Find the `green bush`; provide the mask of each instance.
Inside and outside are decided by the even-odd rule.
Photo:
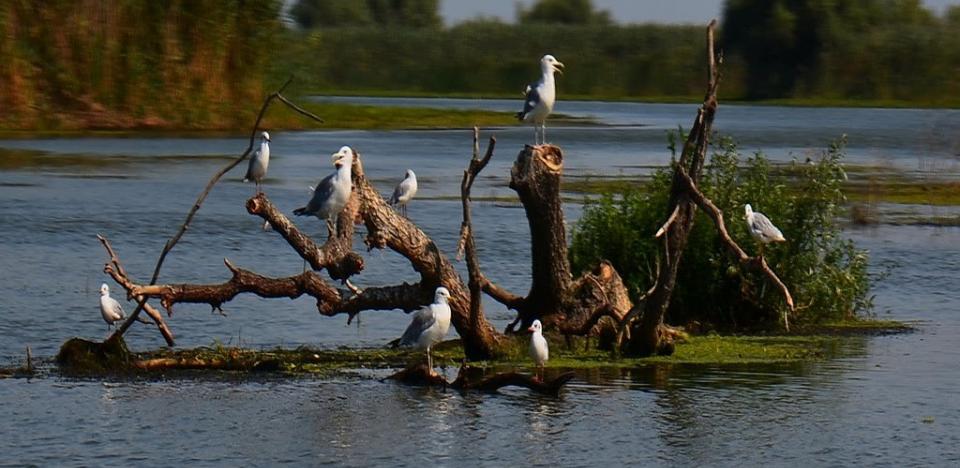
[[[792,292],[799,311],[792,317],[792,323],[811,324],[850,318],[871,308],[866,251],[857,249],[851,240],[844,239],[837,221],[844,199],[840,184],[847,178],[842,166],[844,140],[837,142],[816,157],[775,166],[759,153],[743,159],[733,141],[726,139],[717,144],[701,179],[700,188],[723,212],[729,234],[751,255],[757,254],[757,244],[748,234],[744,217],[744,204],[751,203],[754,209],[767,215],[783,232],[788,242],[766,246],[765,259]],[[760,329],[777,327],[785,304],[779,291],[762,276],[741,267],[722,246],[712,220],[699,211],[680,268],[666,321],[681,324],[695,321],[710,329]],[[663,168],[655,173],[650,184],[589,201],[572,234],[571,261],[576,272],[586,270],[603,258],[612,261],[635,296],[649,288],[655,278],[656,260],[663,245],[652,237],[666,219],[672,171]]]

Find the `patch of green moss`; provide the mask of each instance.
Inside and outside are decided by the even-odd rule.
[[[122,371],[128,370],[131,355],[123,339],[121,337],[114,339],[110,339],[102,343],[95,342],[80,338],[72,338],[62,345],[56,357],[56,361],[62,371],[72,374],[98,374]]]
[[[99,374],[123,372],[148,372],[137,368],[137,363],[155,359],[172,359],[180,362],[199,361],[212,365],[183,368],[205,371],[254,373],[265,371],[293,375],[327,376],[359,369],[391,369],[402,368],[426,358],[422,351],[408,349],[360,348],[319,349],[308,347],[257,350],[219,345],[177,350],[167,349],[131,354],[122,341],[106,345],[75,338],[64,344],[56,359],[62,370],[77,374]],[[827,324],[808,331],[803,335],[741,336],[713,334],[689,337],[677,343],[673,355],[642,358],[622,358],[609,351],[596,349],[596,340],[577,337],[565,338],[552,333],[546,334],[550,344],[550,359],[545,367],[561,369],[584,369],[629,368],[662,364],[703,365],[732,365],[786,363],[819,360],[835,356],[845,335],[858,334],[896,333],[911,330],[910,326],[899,322],[870,320],[854,320]],[[528,356],[529,337],[523,335],[504,337],[497,360],[470,363],[472,367],[491,370],[531,369],[533,365]],[[432,357],[436,366],[457,367],[465,360],[460,340],[450,340],[435,346]]]

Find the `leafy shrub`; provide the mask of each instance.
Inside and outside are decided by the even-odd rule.
[[[759,245],[748,235],[743,206],[749,202],[755,210],[766,214],[783,232],[788,242],[767,246],[763,252],[768,263],[790,289],[799,310],[792,318],[793,323],[809,324],[850,318],[871,308],[866,253],[843,237],[837,221],[845,199],[840,184],[847,178],[842,166],[845,141],[841,140],[817,156],[785,165],[773,165],[760,152],[743,159],[736,145],[727,138],[717,143],[701,179],[700,188],[723,212],[728,232],[748,254],[755,255]],[[712,221],[699,210],[682,260],[667,319],[671,323],[700,322],[704,327],[727,328],[774,328],[786,306],[778,290],[761,275],[743,269],[722,246]],[[652,237],[666,219],[672,172],[667,168],[657,171],[649,184],[589,201],[572,234],[571,261],[576,271],[583,271],[602,259],[611,260],[636,296],[653,285],[657,259],[663,244]]]

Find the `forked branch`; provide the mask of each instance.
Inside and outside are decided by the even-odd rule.
[[[187,230],[194,217],[213,188],[223,176],[247,158],[254,148],[254,142],[263,117],[271,104],[276,98],[295,111],[316,121],[322,123],[322,119],[310,112],[298,106],[281,95],[293,79],[292,75],[278,90],[267,97],[261,107],[256,120],[250,132],[248,146],[243,153],[216,173],[209,181],[187,214],[186,218],[174,235],[165,243],[154,269],[150,284],[155,284],[159,277],[160,271],[167,255],[176,245]],[[123,324],[116,330],[111,338],[121,337],[131,325],[139,316],[139,314],[146,304],[146,300],[138,300],[137,306]]]

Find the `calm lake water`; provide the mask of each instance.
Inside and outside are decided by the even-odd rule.
[[[387,371],[334,378],[88,380],[57,377],[0,380],[0,465],[373,465],[608,465],[640,462],[647,465],[956,465],[960,460],[960,273],[960,229],[885,225],[846,232],[862,247],[870,250],[875,272],[891,271],[874,286],[878,317],[917,322],[918,332],[891,336],[848,338],[837,359],[794,365],[719,367],[648,367],[618,371],[582,372],[557,400],[508,389],[497,395],[463,394],[379,382]],[[246,147],[242,138],[62,138],[0,140],[0,285],[0,363],[17,364],[29,344],[36,355],[49,359],[69,336],[103,339],[107,334],[97,308],[105,254],[95,237],[98,232],[110,238],[132,276],[147,280],[157,255],[211,174]],[[747,150],[762,150],[775,160],[806,157],[843,133],[848,134],[850,163],[908,172],[917,177],[955,177],[960,171],[960,112],[945,110],[811,109],[722,105],[717,121],[718,130],[736,137]],[[409,215],[452,255],[460,219],[457,184],[472,150],[469,130],[388,131],[273,132],[272,161],[265,191],[286,212],[308,200],[308,188],[329,171],[329,155],[346,143],[362,153],[367,174],[387,194],[408,167],[417,171],[421,189]],[[312,300],[267,300],[245,296],[225,305],[226,318],[203,306],[179,305],[170,323],[182,347],[224,343],[248,346],[379,346],[402,333],[408,317],[400,312],[368,312],[357,325],[318,315]],[[691,122],[694,106],[561,101],[557,112],[594,118],[604,125],[548,128],[548,139],[564,147],[568,177],[644,174],[668,161],[665,132]],[[271,275],[299,274],[303,263],[274,232],[264,232],[243,207],[254,186],[240,183],[240,167],[212,193],[188,234],[166,262],[161,282],[218,282],[229,278],[222,259]],[[515,202],[477,202],[474,214],[483,269],[493,280],[518,293],[528,289],[529,236],[523,212]],[[508,196],[509,167],[523,143],[533,139],[530,128],[495,129],[499,149],[473,191],[479,196]],[[417,276],[397,254],[376,251],[366,254],[368,268],[356,281],[359,287],[417,280]],[[513,110],[517,102],[489,100],[370,100],[374,103]],[[138,350],[164,346],[155,330],[134,326],[127,341]],[[488,300],[486,313],[501,329],[513,316]],[[326,230],[313,218],[296,221],[322,238]],[[569,203],[566,216],[572,224],[582,207]]]

